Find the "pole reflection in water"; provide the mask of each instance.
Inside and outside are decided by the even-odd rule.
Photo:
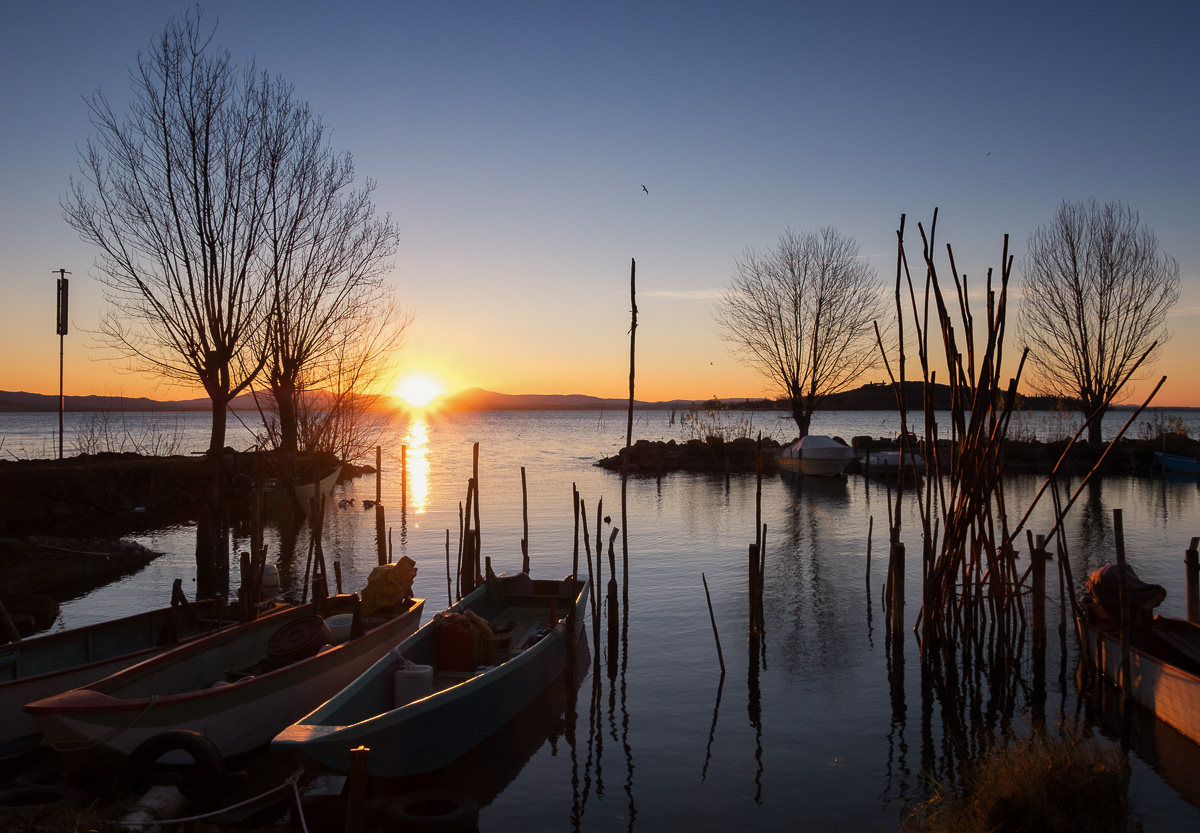
[[[429,422],[427,418],[421,415],[414,415],[408,422],[406,433],[401,439],[406,451],[408,494],[404,505],[416,515],[425,514],[429,506],[430,498],[430,451]]]

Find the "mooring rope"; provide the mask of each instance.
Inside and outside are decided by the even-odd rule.
[[[244,800],[233,805],[203,814],[177,819],[137,821],[122,821],[117,823],[123,826],[144,826],[182,824],[202,820],[227,813],[261,800],[275,793],[280,792],[290,787],[295,797],[297,814],[303,833],[309,833],[302,813],[300,793],[297,785],[303,773],[303,768],[299,768],[281,784],[275,786],[260,794]]]

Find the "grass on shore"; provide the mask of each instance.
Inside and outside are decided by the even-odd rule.
[[[1130,767],[1122,751],[1113,744],[1095,739],[1085,728],[1063,727],[1055,737],[1042,730],[995,751],[977,761],[965,777],[961,795],[947,790],[935,783],[935,795],[915,809],[901,826],[902,833],[1022,833],[1042,830],[1057,833],[1116,833],[1142,829],[1140,824],[1132,825],[1128,794]]]

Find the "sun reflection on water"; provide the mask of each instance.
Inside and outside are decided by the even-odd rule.
[[[413,415],[408,425],[408,429],[402,441],[406,448],[408,503],[409,510],[417,514],[423,514],[428,507],[430,494],[429,429],[428,419],[421,415]]]

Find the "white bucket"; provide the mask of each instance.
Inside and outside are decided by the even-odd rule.
[[[394,708],[399,708],[433,693],[433,666],[415,664],[408,662],[394,672]]]
[[[338,614],[327,617],[325,621],[330,630],[331,634],[330,642],[334,645],[341,644],[349,639],[353,622],[353,614]]]

